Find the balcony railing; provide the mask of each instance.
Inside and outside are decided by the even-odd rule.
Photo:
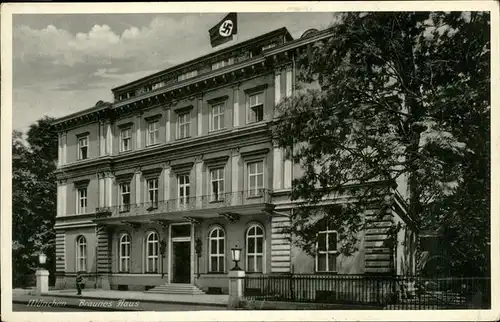
[[[101,207],[96,210],[97,213],[108,213],[113,217],[124,217],[159,213],[180,212],[207,209],[221,209],[234,206],[240,206],[256,204],[271,203],[271,191],[267,189],[259,189],[257,190],[252,190],[233,192],[215,194],[211,195],[195,196],[189,197],[155,201],[150,201],[142,203],[119,205],[108,207]]]

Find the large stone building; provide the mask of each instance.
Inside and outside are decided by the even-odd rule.
[[[313,257],[294,247],[279,230],[289,223],[288,215],[294,206],[289,197],[293,177],[301,174],[301,168],[285,158],[284,149],[272,145],[272,127],[275,105],[283,98],[294,94],[294,56],[313,42],[328,38],[330,31],[307,30],[300,39],[293,39],[285,27],[112,89],[114,103],[97,102],[96,106],[54,121],[59,134],[58,187],[56,226],[56,244],[57,288],[73,287],[76,271],[87,272],[90,280],[95,276],[97,287],[117,289],[144,290],[164,285],[193,285],[183,289],[226,292],[228,285],[227,273],[232,268],[231,247],[242,247],[242,260],[239,265],[248,273],[278,274],[291,272],[298,273],[332,273],[345,274],[386,273],[413,270],[413,231],[408,229],[400,233],[397,255],[383,243],[388,223],[400,221],[411,224],[405,213],[404,201],[396,189],[391,190],[397,200],[392,215],[388,216],[376,227],[361,234],[359,251],[348,258],[338,254],[335,231],[331,228],[320,235],[330,241],[318,244],[318,254]],[[340,197],[329,200],[332,204],[342,202]]]

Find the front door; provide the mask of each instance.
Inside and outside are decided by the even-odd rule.
[[[172,246],[172,253],[173,257],[172,266],[172,283],[190,283],[190,277],[191,269],[190,265],[191,251],[191,241],[173,241]]]

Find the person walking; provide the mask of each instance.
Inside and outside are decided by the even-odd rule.
[[[76,279],[77,295],[81,295],[82,294],[81,292],[84,287],[84,282],[83,277],[81,272],[78,272],[77,275]]]

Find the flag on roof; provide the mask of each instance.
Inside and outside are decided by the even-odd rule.
[[[209,30],[211,47],[215,47],[221,45],[233,39],[233,36],[237,34],[237,13],[233,12],[228,14],[216,25]]]

